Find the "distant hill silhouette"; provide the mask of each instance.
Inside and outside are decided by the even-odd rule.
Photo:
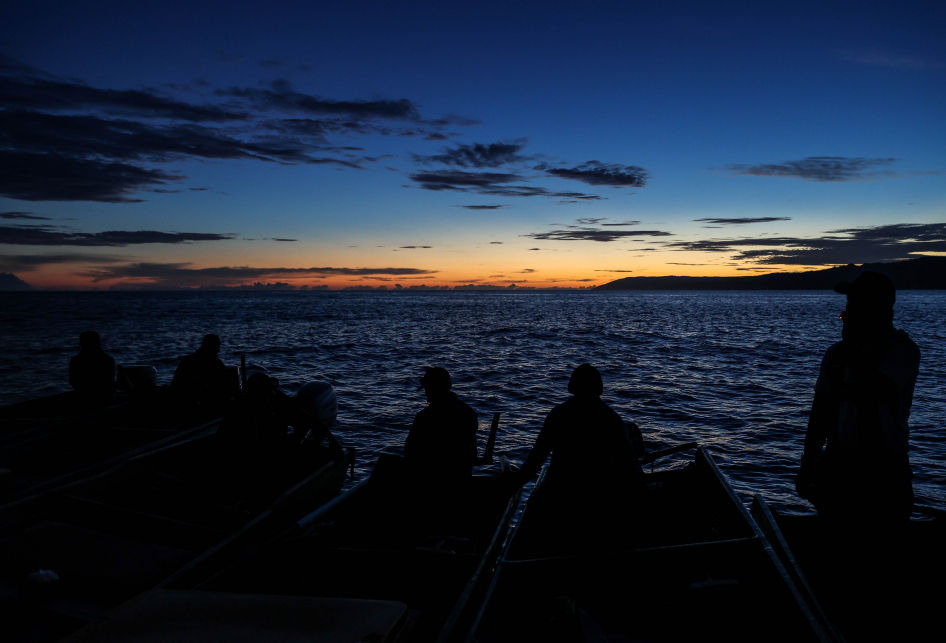
[[[0,291],[26,291],[35,290],[32,286],[19,278],[15,274],[0,272]]]
[[[929,256],[893,263],[875,263],[858,266],[853,264],[815,271],[792,273],[773,273],[761,275],[726,277],[690,277],[678,276],[652,277],[644,276],[623,278],[599,286],[593,290],[727,290],[831,290],[839,282],[853,280],[857,275],[866,270],[876,271],[889,277],[898,289],[946,289],[946,257]]]

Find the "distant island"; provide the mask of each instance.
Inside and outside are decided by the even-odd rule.
[[[927,290],[946,289],[946,257],[934,256],[925,256],[920,258],[891,263],[867,263],[860,266],[853,264],[814,271],[729,277],[643,276],[622,278],[594,288],[593,291],[634,290],[830,290],[839,282],[853,280],[857,275],[866,270],[876,271],[889,277],[900,290],[922,289]]]
[[[32,286],[15,275],[11,273],[0,272],[0,291],[26,291],[35,290]]]

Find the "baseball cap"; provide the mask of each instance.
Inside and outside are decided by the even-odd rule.
[[[452,382],[449,374],[447,370],[441,367],[431,367],[426,370],[425,375],[420,378],[420,385],[417,390],[420,390],[428,386],[444,386],[449,390],[452,386]]]
[[[852,282],[839,282],[834,289],[837,293],[847,295],[850,300],[860,303],[885,308],[893,308],[896,297],[896,290],[892,281],[883,274],[872,271],[864,271]]]

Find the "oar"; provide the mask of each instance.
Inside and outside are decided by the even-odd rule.
[[[651,463],[657,459],[665,456],[693,449],[698,448],[699,444],[696,442],[689,442],[680,445],[660,450],[647,454],[640,460],[640,464],[643,465]]]
[[[474,459],[474,466],[479,466],[488,465],[493,463],[493,454],[497,430],[499,425],[500,413],[496,412],[493,416],[491,427],[483,457]]]

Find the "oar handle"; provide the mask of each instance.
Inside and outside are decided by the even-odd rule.
[[[697,442],[689,442],[687,443],[664,449],[647,454],[639,461],[641,465],[652,463],[657,459],[672,454],[697,448],[700,446]]]
[[[493,415],[491,427],[484,452],[484,455],[480,458],[476,458],[474,464],[477,466],[493,464],[493,455],[497,431],[498,429],[500,417],[500,413],[497,412]]]

